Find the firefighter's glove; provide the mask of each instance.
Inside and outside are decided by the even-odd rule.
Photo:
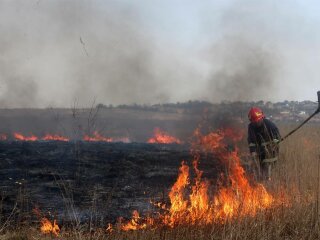
[[[277,144],[281,141],[277,139],[273,139],[273,143],[276,144]]]

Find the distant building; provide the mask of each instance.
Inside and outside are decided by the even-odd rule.
[[[306,112],[305,111],[301,111],[297,114],[302,115],[306,115]]]
[[[290,112],[288,111],[281,111],[280,114],[283,115],[287,115],[285,116],[290,115]]]

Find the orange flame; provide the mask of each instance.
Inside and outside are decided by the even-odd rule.
[[[33,213],[36,214],[38,218],[41,218],[40,223],[41,224],[40,229],[41,233],[46,234],[52,234],[57,237],[58,235],[59,237],[60,229],[60,228],[56,222],[56,220],[53,221],[53,223],[50,221],[45,217],[43,217],[43,215],[40,210],[37,207],[33,209]]]
[[[275,201],[274,197],[268,193],[264,186],[259,183],[251,184],[241,164],[237,151],[229,151],[225,142],[225,136],[232,137],[234,141],[238,140],[239,136],[223,131],[212,132],[206,135],[202,135],[199,129],[195,131],[196,140],[193,146],[192,152],[194,156],[193,167],[195,177],[191,179],[190,170],[189,166],[183,161],[179,170],[178,178],[170,190],[169,197],[171,205],[164,214],[160,214],[158,218],[151,222],[160,221],[160,226],[165,226],[174,227],[178,225],[203,225],[215,223],[224,223],[229,219],[237,217],[254,216],[260,211],[270,208]],[[198,167],[200,156],[202,152],[212,153],[219,158],[222,164],[229,167],[227,176],[221,177],[218,182],[217,186],[212,186],[209,181],[202,178],[203,173]],[[141,221],[139,226],[139,214],[136,212],[130,222],[120,228],[123,230],[134,230],[149,227],[148,223],[151,220]]]
[[[38,139],[39,138],[33,135],[29,136],[28,137],[23,135],[19,133],[14,133],[14,137],[16,140],[23,141],[37,141]]]
[[[65,142],[69,141],[69,138],[65,137],[55,134],[54,135],[46,134],[42,139],[42,140],[49,141],[65,141]]]
[[[139,222],[140,218],[138,211],[134,210],[133,212],[131,221],[126,224],[121,226],[121,229],[125,231],[132,230],[145,229],[147,226],[147,224],[145,223],[140,224]]]
[[[113,140],[112,138],[108,138],[101,135],[96,131],[93,134],[93,136],[85,135],[83,138],[84,141],[96,142],[100,141],[105,142],[112,142]]]
[[[41,221],[41,225],[40,229],[43,234],[53,234],[55,236],[59,236],[60,231],[60,227],[57,224],[55,219],[53,223],[52,223],[46,218],[42,218]]]
[[[160,128],[155,128],[154,132],[154,136],[147,141],[149,143],[155,143],[166,144],[175,143],[180,144],[182,143],[179,139],[169,135],[161,130]]]
[[[227,186],[220,186],[212,198],[209,195],[209,183],[202,179],[202,172],[198,168],[198,163],[200,156],[195,153],[194,168],[196,175],[194,183],[191,187],[191,194],[187,197],[182,198],[183,205],[181,209],[174,209],[175,212],[179,212],[183,214],[183,218],[178,218],[174,217],[174,221],[169,222],[169,225],[174,226],[176,223],[181,224],[206,224],[216,222],[223,222],[232,217],[254,215],[260,210],[265,209],[272,206],[273,198],[266,190],[262,184],[251,185],[241,164],[237,151],[228,152],[224,142],[225,132],[212,132],[207,135],[201,135],[199,129],[195,133],[200,143],[197,147],[206,152],[217,154],[221,162],[229,167],[229,172],[225,180],[231,184]],[[170,195],[173,190],[172,188],[169,197],[172,204],[172,198]],[[180,175],[186,175],[186,173],[180,172]],[[169,212],[172,212],[172,205]],[[188,207],[185,208],[186,201]]]

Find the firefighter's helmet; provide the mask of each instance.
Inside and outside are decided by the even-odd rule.
[[[265,116],[263,112],[260,108],[256,107],[252,107],[249,112],[248,115],[248,119],[249,117],[250,122],[256,123],[263,119],[264,117],[265,119]]]

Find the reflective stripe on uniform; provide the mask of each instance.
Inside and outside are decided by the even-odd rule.
[[[251,143],[250,142],[249,147],[255,147],[257,145],[253,143]]]
[[[279,140],[277,139],[272,140],[274,141],[264,142],[260,144],[265,147],[270,144],[272,145],[276,144]]]
[[[272,163],[277,161],[278,159],[278,157],[273,157],[275,158],[271,158],[265,159],[261,162],[263,163]]]

